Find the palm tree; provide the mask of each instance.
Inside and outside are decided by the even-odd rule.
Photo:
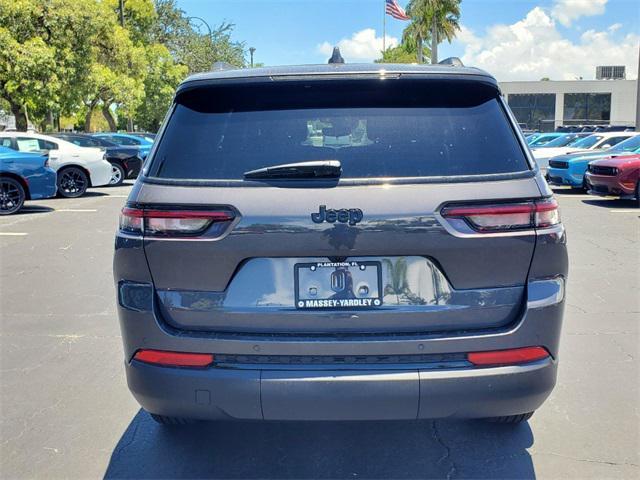
[[[444,40],[451,42],[460,28],[459,20],[460,16],[460,0],[410,0],[406,10],[408,15],[412,18],[412,23],[404,30],[403,39],[414,39],[417,46],[417,61],[422,64],[422,42],[429,38],[431,42],[431,63],[435,65],[438,61],[438,44]]]

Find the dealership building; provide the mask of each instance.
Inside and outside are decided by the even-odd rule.
[[[614,125],[635,126],[638,93],[637,80],[625,80],[624,67],[597,67],[596,80],[582,80],[560,81],[549,80],[500,82],[502,92],[519,123],[528,128],[543,131],[552,131],[557,127],[563,125]]]

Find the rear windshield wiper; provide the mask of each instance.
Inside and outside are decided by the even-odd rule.
[[[336,160],[321,160],[317,161],[312,161],[287,164],[270,166],[248,171],[243,174],[246,179],[268,179],[272,178],[276,179],[301,178],[335,178],[340,177],[342,170],[340,161]]]

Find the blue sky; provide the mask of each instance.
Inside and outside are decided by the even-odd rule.
[[[628,78],[635,78],[637,71],[637,50],[640,26],[640,9],[638,2],[630,0],[463,0],[461,21],[464,27],[456,42],[440,46],[440,57],[460,56],[466,61],[490,70],[501,79],[535,79],[546,75],[556,79],[579,77],[592,78],[596,64],[627,64]],[[178,4],[187,14],[205,18],[212,25],[225,20],[235,24],[234,38],[256,48],[255,60],[270,65],[326,62],[330,45],[340,44],[347,62],[370,61],[380,48],[384,0],[178,0]],[[405,23],[387,16],[388,44],[400,39]],[[400,6],[405,6],[408,0],[399,0]]]

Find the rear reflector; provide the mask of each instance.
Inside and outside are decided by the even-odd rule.
[[[213,224],[218,224],[223,227],[234,219],[234,214],[228,210],[189,210],[167,209],[144,209],[124,207],[120,216],[120,230],[125,233],[149,236],[195,236],[201,234]],[[225,229],[220,229],[213,234],[221,234]]]
[[[133,357],[136,360],[147,363],[166,366],[183,367],[206,367],[212,364],[214,359],[213,354],[191,353],[187,353],[153,350],[138,350]]]
[[[512,203],[485,205],[451,206],[445,207],[441,213],[444,218],[457,218],[465,220],[468,225],[478,232],[494,232],[549,227],[559,223],[558,205],[554,198],[548,198],[540,200]]]
[[[549,357],[548,351],[542,347],[536,346],[534,347],[527,347],[514,349],[494,351],[476,352],[467,354],[468,361],[477,366],[502,365],[510,365],[531,362],[543,359]]]

